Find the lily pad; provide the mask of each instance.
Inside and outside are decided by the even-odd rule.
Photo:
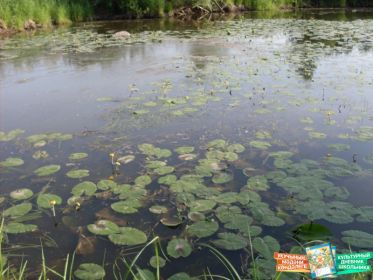
[[[188,242],[184,239],[175,238],[170,241],[167,246],[167,254],[174,258],[184,257],[188,257],[191,253],[192,252],[192,248]]]
[[[160,222],[164,225],[170,227],[176,227],[180,225],[181,223],[182,225],[182,220],[180,218],[176,217],[165,217],[160,220]]]
[[[158,256],[153,256],[152,258],[151,256],[150,262],[149,260],[150,265],[154,268],[160,267],[161,268],[165,266],[166,264],[166,260],[163,258],[159,256],[157,257]]]
[[[142,175],[138,177],[135,180],[135,184],[139,186],[144,186],[149,185],[152,181],[151,177],[148,175]]]
[[[59,205],[63,202],[62,201],[61,197],[58,196],[53,194],[40,194],[37,199],[37,203],[39,207],[48,209],[53,207],[53,205]]]
[[[99,280],[105,277],[105,270],[99,265],[92,263],[84,263],[83,265],[82,263],[74,273],[75,277],[76,277],[82,280]]]
[[[373,248],[373,235],[369,233],[363,231],[357,230],[348,230],[342,232],[342,241],[349,245],[360,248]]]
[[[10,193],[10,197],[17,200],[24,200],[29,198],[33,196],[33,194],[32,190],[25,188],[21,188],[23,189],[18,189],[13,191]]]
[[[130,214],[138,212],[138,211],[137,207],[133,207],[131,204],[126,201],[118,201],[120,202],[116,202],[112,204],[111,203],[111,208],[115,211],[119,213],[126,214]]]
[[[188,234],[195,236],[199,237],[197,238],[202,238],[207,237],[212,235],[218,230],[219,226],[217,222],[213,221],[200,221],[198,222],[197,222],[188,227],[187,230]]]
[[[154,169],[154,172],[161,176],[164,175],[174,172],[175,168],[171,166],[164,166],[160,167],[156,169]]]
[[[90,196],[94,194],[97,190],[97,186],[93,182],[87,181],[85,181],[78,184],[73,187],[71,193],[75,196],[84,196],[82,195]]]
[[[47,176],[55,173],[59,171],[61,167],[59,166],[61,165],[49,165],[38,168],[33,172],[38,176]]]
[[[175,152],[179,154],[180,155],[185,154],[189,154],[193,152],[194,151],[194,147],[190,146],[181,146],[183,147],[179,147],[175,149]]]
[[[261,141],[252,141],[248,144],[250,144],[250,146],[257,149],[266,150],[270,147],[272,146],[269,142]]]
[[[216,184],[223,184],[228,182],[232,180],[233,178],[233,177],[230,173],[224,172],[220,172],[216,174],[212,177],[212,182]]]
[[[158,183],[161,184],[167,185],[171,185],[177,181],[177,177],[174,175],[168,175],[161,177],[158,179]]]
[[[199,212],[189,212],[188,215],[188,217],[191,221],[196,222],[205,220],[205,218],[206,218],[204,214]]]
[[[168,211],[167,207],[160,205],[154,205],[149,208],[149,210],[150,212],[156,214],[163,214],[168,212]]]
[[[135,159],[135,156],[133,155],[128,155],[120,157],[116,160],[122,164],[127,164],[131,162]]]
[[[273,253],[280,250],[280,245],[277,240],[270,236],[266,236],[263,238],[257,237],[252,241],[252,245],[255,250],[266,259],[272,259],[273,257]]]
[[[76,161],[87,158],[88,156],[88,154],[86,153],[73,153],[69,155],[69,160],[74,160]]]
[[[96,224],[89,224],[87,227],[88,230],[92,233],[98,235],[106,235],[115,234],[120,232],[120,228],[114,223],[108,220],[100,220],[98,221],[94,223]]]
[[[245,147],[243,145],[239,144],[232,144],[228,146],[227,149],[228,152],[239,153],[241,153],[245,151]]]
[[[190,277],[187,273],[183,272],[179,272],[181,273],[177,273],[168,278],[167,280],[196,280],[199,278],[194,277]]]
[[[10,217],[14,218],[16,217],[20,217],[30,212],[32,208],[32,204],[30,203],[23,203],[16,205],[9,208],[4,211],[3,214],[4,217]]]
[[[0,166],[9,167],[15,167],[20,166],[24,164],[24,161],[20,158],[10,157],[8,158],[4,161],[0,162]]]
[[[248,244],[247,240],[243,237],[237,234],[231,233],[219,233],[218,235],[219,239],[212,241],[212,242],[216,247],[227,250],[239,250],[244,248],[248,246]]]
[[[37,226],[32,224],[25,224],[14,222],[10,222],[12,223],[9,223],[5,226],[4,227],[3,231],[9,234],[16,234],[30,232],[35,231],[37,230]]]
[[[314,223],[309,223],[311,224],[304,224],[299,226],[293,230],[292,231],[293,235],[298,239],[302,241],[323,240],[329,240],[332,235],[331,231],[326,227],[322,225]]]
[[[208,211],[214,208],[216,204],[216,202],[212,200],[194,200],[190,205],[191,211],[194,212],[203,212]]]
[[[83,177],[88,177],[90,175],[89,170],[83,169],[79,169],[75,170],[72,170],[66,173],[66,176],[70,178],[76,179],[85,178]]]
[[[117,187],[118,186],[117,183],[111,180],[107,180],[103,179],[105,180],[100,180],[97,184],[97,188],[101,190],[115,190]]]
[[[118,229],[120,230],[120,232],[116,234],[110,234],[109,236],[109,240],[115,244],[118,245],[127,245],[129,246],[142,244],[146,243],[147,239],[147,238],[146,234],[142,231],[135,228],[129,227],[122,227]]]

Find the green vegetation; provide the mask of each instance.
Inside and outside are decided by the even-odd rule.
[[[54,25],[63,25],[73,22],[83,21],[96,17],[109,17],[115,15],[120,15],[126,18],[161,17],[168,14],[172,14],[176,10],[188,7],[193,9],[197,12],[214,12],[229,11],[233,8],[244,10],[275,10],[283,8],[324,7],[340,8],[347,7],[365,7],[372,6],[371,1],[367,0],[107,0],[28,0],[0,0],[0,30],[11,27],[19,30],[26,29],[33,29],[36,27],[48,27]]]

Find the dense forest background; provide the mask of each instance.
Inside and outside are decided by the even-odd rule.
[[[167,15],[171,15],[179,9],[188,8],[189,11],[197,10],[207,12],[217,12],[237,10],[271,10],[291,8],[295,9],[306,8],[343,8],[366,7],[373,7],[373,0],[0,0],[0,30],[11,27],[21,29],[26,28],[26,23],[31,20],[39,26],[48,26],[56,24],[64,24],[98,18],[109,18],[113,16],[119,15],[123,18],[161,17]]]

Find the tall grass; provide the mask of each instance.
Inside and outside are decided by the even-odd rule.
[[[50,26],[53,24],[66,24],[75,21],[87,20],[92,13],[92,8],[88,1],[55,0],[0,0],[0,19],[9,27],[13,27],[19,29],[23,29],[25,22],[31,19],[37,24],[45,27]]]

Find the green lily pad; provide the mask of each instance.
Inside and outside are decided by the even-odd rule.
[[[128,155],[120,157],[116,160],[122,164],[127,164],[131,162],[135,159],[135,156],[133,155]]]
[[[247,185],[249,189],[256,191],[264,191],[269,189],[269,187],[268,182],[265,176],[259,175],[258,176],[250,177],[247,182]]]
[[[84,196],[82,195],[90,196],[94,194],[97,190],[97,186],[93,182],[87,181],[85,181],[78,184],[73,187],[71,193],[75,196]]]
[[[142,231],[135,228],[129,227],[121,227],[119,233],[115,234],[110,234],[108,239],[112,242],[117,245],[127,245],[129,246],[142,244],[146,243],[147,239],[147,238],[146,234]]]
[[[218,139],[210,141],[207,145],[208,148],[223,149],[226,147],[227,143],[225,140],[221,139]]]
[[[105,180],[100,180],[97,184],[97,188],[101,190],[115,190],[118,186],[119,185],[115,182],[111,180],[107,180],[103,179]]]
[[[194,151],[194,147],[190,146],[182,146],[177,148],[176,147],[175,152],[178,153],[180,155],[185,154],[189,154],[193,152]]]
[[[329,240],[332,235],[331,231],[326,227],[322,225],[314,223],[309,223],[311,224],[304,224],[299,226],[293,230],[292,231],[293,235],[298,239],[302,241],[323,240]]]
[[[219,239],[212,241],[212,242],[216,247],[227,250],[239,250],[244,248],[248,246],[248,244],[247,240],[243,237],[237,234],[231,233],[219,233],[218,235]]]
[[[92,233],[98,235],[104,235],[115,234],[120,232],[120,228],[114,223],[110,221],[106,220],[100,220],[96,222],[94,223],[96,224],[89,224],[87,227],[88,230]]]
[[[154,169],[154,172],[161,176],[164,175],[174,172],[175,168],[171,166],[164,166]]]
[[[4,161],[0,162],[0,166],[9,167],[15,167],[20,166],[24,164],[24,161],[20,158],[10,157],[8,158]]]
[[[262,256],[267,259],[273,259],[273,253],[280,250],[280,245],[277,240],[270,236],[266,236],[263,238],[257,237],[252,241],[252,245],[255,250]]]
[[[248,144],[250,144],[250,146],[257,149],[266,150],[270,147],[272,146],[269,142],[261,141],[252,141]]]
[[[190,277],[187,273],[183,272],[179,272],[181,273],[177,273],[168,278],[167,280],[196,280],[199,278],[194,277]]]
[[[83,265],[82,263],[74,273],[75,277],[82,280],[99,280],[105,277],[105,270],[99,265],[92,263],[84,263]]]
[[[136,279],[147,280],[156,280],[155,276],[154,276],[153,272],[149,271],[151,270],[145,269],[139,269],[138,267],[137,271],[135,280]]]
[[[83,177],[88,177],[90,175],[89,170],[83,169],[79,169],[75,170],[72,170],[66,173],[66,176],[70,178],[76,179],[85,178]]]
[[[165,266],[166,264],[166,260],[163,258],[159,256],[157,257],[158,256],[153,256],[152,258],[151,256],[150,262],[149,260],[150,265],[154,268],[160,267],[161,268]]]
[[[22,134],[26,131],[20,129],[16,129],[11,131],[10,131],[7,133],[0,131],[0,141],[5,142],[6,142],[10,141],[14,139],[21,134]]]
[[[163,214],[168,212],[168,211],[167,207],[160,205],[154,205],[149,208],[149,210],[150,212],[156,214]]]
[[[245,151],[245,147],[243,145],[239,144],[232,144],[228,146],[227,149],[228,152],[239,153],[241,153]]]
[[[208,211],[214,208],[216,204],[216,202],[212,200],[194,200],[190,205],[191,211],[194,212],[203,212]]]
[[[39,207],[48,209],[53,207],[53,205],[59,205],[63,202],[62,201],[61,197],[58,196],[53,194],[40,194],[37,199],[37,203]]]
[[[348,230],[342,232],[342,241],[349,245],[360,248],[373,248],[373,235],[369,233],[363,231],[357,230]]]
[[[55,173],[59,171],[61,167],[59,166],[61,165],[49,165],[38,168],[33,172],[38,176],[47,176]]]
[[[4,211],[3,214],[4,217],[13,217],[11,218],[19,217],[23,216],[28,213],[32,210],[32,204],[30,203],[23,203],[16,205],[9,208]]]
[[[188,257],[191,253],[192,252],[192,248],[188,242],[184,239],[175,238],[170,241],[169,242],[167,246],[167,254],[174,258],[184,257]]]
[[[125,201],[118,201],[120,202],[116,202],[112,204],[111,203],[111,208],[115,211],[119,213],[126,214],[130,214],[138,212],[138,211],[137,207],[132,206],[129,202]]]
[[[172,228],[175,227],[180,226],[178,225],[182,224],[182,220],[180,218],[176,217],[165,217],[161,219],[160,222],[164,225]]]
[[[207,237],[212,235],[218,230],[219,226],[217,222],[213,221],[200,221],[198,222],[197,222],[188,227],[187,230],[188,234],[195,236],[199,237],[197,238],[202,238]]]
[[[32,156],[35,160],[38,160],[48,158],[49,156],[48,152],[44,150],[39,150],[35,152]]]
[[[158,183],[161,184],[166,185],[170,185],[174,184],[177,180],[177,177],[174,175],[167,175],[162,177],[161,176],[158,180]]]
[[[45,139],[48,137],[46,134],[36,134],[34,135],[28,136],[26,139],[27,141],[31,143],[35,143]]]
[[[188,217],[191,221],[196,222],[205,220],[205,218],[206,218],[204,214],[199,212],[189,212],[188,215]]]
[[[88,154],[86,153],[73,153],[69,155],[69,160],[75,160],[75,161],[87,158],[88,156]]]
[[[138,177],[135,180],[135,184],[139,186],[145,186],[149,185],[152,181],[151,177],[148,175],[142,175]]]
[[[4,232],[8,233],[9,234],[17,234],[21,233],[32,232],[37,230],[37,226],[32,224],[24,224],[15,222],[11,222],[4,226]]]
[[[228,182],[232,180],[233,178],[233,177],[230,173],[224,172],[220,172],[216,174],[212,177],[212,182],[216,184],[223,184]]]
[[[325,133],[313,131],[310,131],[309,133],[309,137],[312,139],[325,139],[327,135]]]
[[[21,188],[23,189],[18,189],[13,191],[10,193],[10,197],[17,200],[24,200],[29,198],[33,196],[33,194],[32,190],[25,188]]]

